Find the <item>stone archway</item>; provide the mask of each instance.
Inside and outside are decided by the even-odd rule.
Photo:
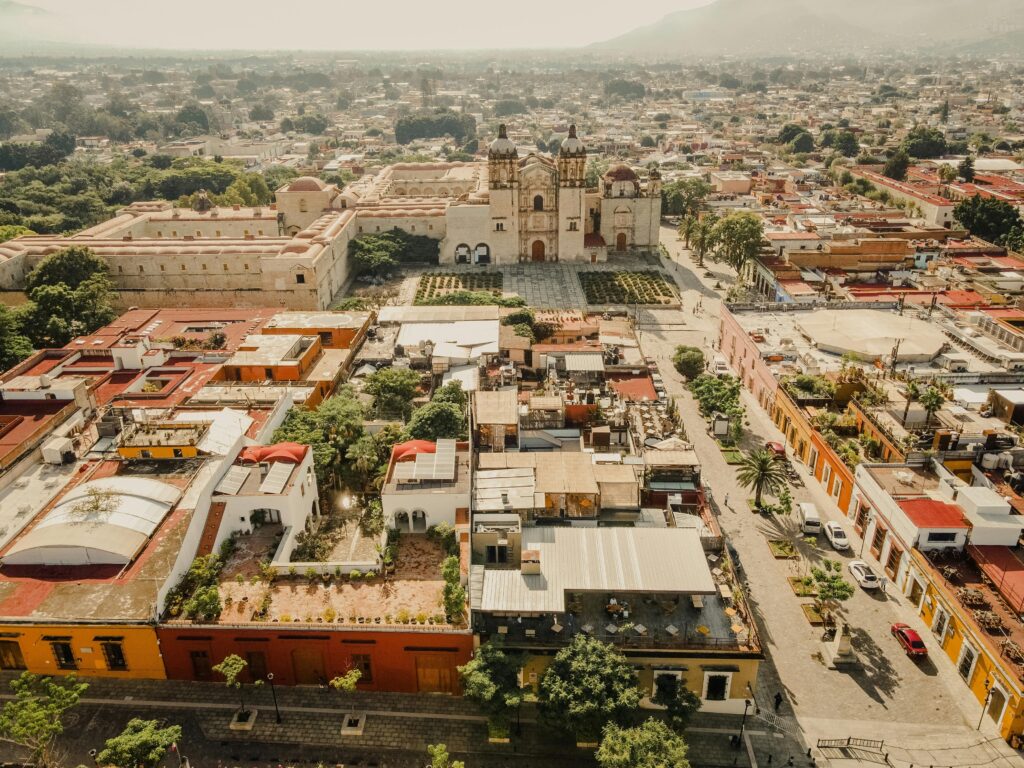
[[[545,255],[546,247],[543,240],[536,240],[532,243],[531,250],[531,259],[535,262],[541,262],[545,261]]]
[[[621,252],[625,251],[627,247],[627,237],[625,233],[619,233],[616,238],[616,251]]]

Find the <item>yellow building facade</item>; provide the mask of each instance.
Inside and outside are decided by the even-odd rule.
[[[0,625],[0,668],[7,670],[24,670],[38,674],[53,675],[77,674],[86,677],[97,677],[141,679],[165,679],[166,675],[154,625],[109,624],[83,625],[70,624],[40,625],[7,624]]]
[[[962,679],[985,712],[983,717],[994,722],[1001,736],[1017,748],[1024,742],[1024,691],[1016,665],[1004,658],[992,637],[977,626],[967,609],[963,607],[945,583],[935,576],[926,558],[918,550],[912,550],[912,577],[923,583],[923,592],[920,596],[919,614],[932,631],[932,637],[924,639],[932,654],[942,652],[955,664]],[[919,597],[912,590],[911,599]]]

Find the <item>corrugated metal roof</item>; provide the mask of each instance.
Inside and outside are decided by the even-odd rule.
[[[621,593],[648,592],[694,594],[714,594],[716,588],[697,532],[693,530],[644,528],[586,528],[537,527],[523,529],[522,548],[540,551],[540,575],[524,575],[518,570],[485,570],[480,610],[520,613],[536,612],[560,613],[565,611],[565,595],[567,591]]]
[[[575,352],[565,354],[565,365],[567,371],[576,372],[604,372],[604,366],[603,355],[600,353]]]

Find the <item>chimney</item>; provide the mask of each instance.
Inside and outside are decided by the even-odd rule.
[[[521,571],[522,575],[541,575],[541,569],[540,550],[523,550],[521,556]]]

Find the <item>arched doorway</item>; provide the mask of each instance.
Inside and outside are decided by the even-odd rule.
[[[541,240],[535,240],[532,245],[531,250],[531,257],[534,262],[543,262],[545,259],[545,243]]]
[[[459,244],[455,250],[455,263],[469,263],[471,252],[470,247],[466,244]]]
[[[616,238],[616,250],[620,252],[625,251],[627,246],[627,238],[625,233],[619,233]]]
[[[543,211],[544,207],[544,199],[542,195],[536,195],[533,199],[533,211]]]
[[[489,245],[482,243],[476,246],[474,250],[474,262],[477,264],[489,264],[491,260]]]

